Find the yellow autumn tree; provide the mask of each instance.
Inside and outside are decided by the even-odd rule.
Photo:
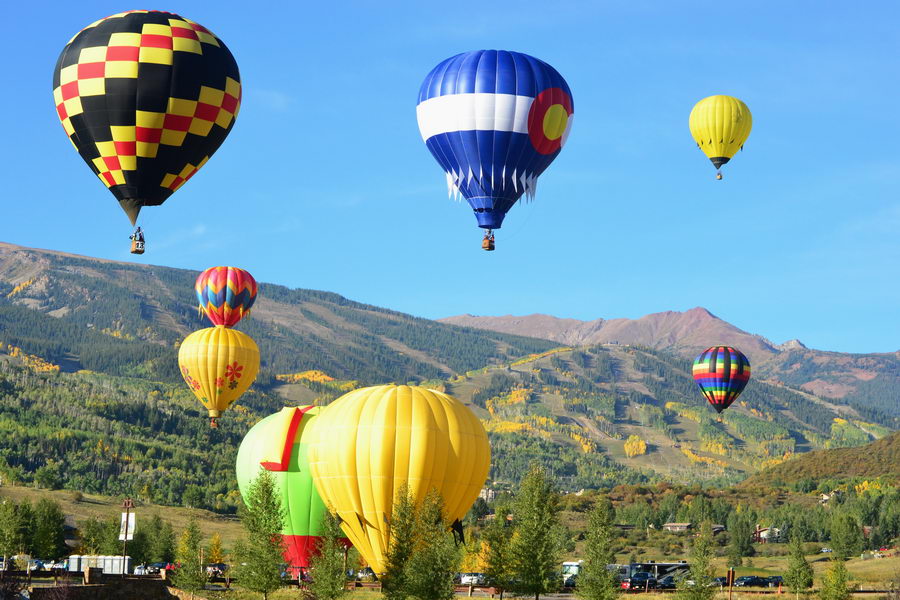
[[[211,538],[207,552],[206,562],[211,563],[224,563],[225,557],[222,546],[222,542],[220,534],[216,531]]]
[[[628,457],[633,457],[646,454],[647,450],[647,446],[646,442],[636,435],[631,435],[629,436],[624,445],[625,452]]]

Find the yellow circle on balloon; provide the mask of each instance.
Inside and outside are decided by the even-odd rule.
[[[561,137],[566,130],[568,118],[568,112],[562,104],[554,104],[548,108],[544,115],[543,124],[543,132],[547,139],[551,140],[555,140]]]

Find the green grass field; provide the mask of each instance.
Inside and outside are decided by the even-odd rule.
[[[51,491],[27,487],[3,485],[0,489],[0,500],[8,498],[17,503],[26,500],[35,503],[42,498],[49,498],[59,503],[64,514],[73,517],[78,523],[92,516],[103,518],[115,517],[117,520],[122,511],[120,499],[84,493],[81,501],[76,502],[74,492],[67,490]],[[139,527],[141,520],[157,513],[165,520],[171,523],[177,533],[184,529],[192,516],[196,518],[205,539],[209,539],[214,533],[219,533],[225,547],[229,547],[240,538],[242,529],[237,517],[217,514],[206,510],[148,504],[136,502],[135,510]]]

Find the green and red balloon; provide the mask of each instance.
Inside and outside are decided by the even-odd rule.
[[[308,568],[310,557],[314,556],[321,531],[322,519],[327,509],[316,489],[309,469],[307,455],[307,434],[320,409],[318,406],[284,407],[280,412],[267,416],[249,430],[239,447],[236,464],[236,475],[241,493],[245,498],[253,481],[263,469],[273,474],[277,493],[286,512],[285,528],[281,531],[284,542],[284,558],[295,578],[302,568]]]

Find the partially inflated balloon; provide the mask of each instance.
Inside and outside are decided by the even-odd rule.
[[[199,275],[195,284],[195,288],[200,308],[214,325],[233,326],[248,314],[256,299],[258,288],[256,281],[248,271],[234,267],[221,267],[210,267]]]
[[[68,137],[87,164],[113,194],[134,225],[141,207],[161,204],[205,164],[230,132],[240,107],[241,87],[237,63],[222,41],[203,26],[173,13],[140,10],[120,13],[92,23],[75,35],[62,50],[53,76],[53,92],[56,110]]]
[[[211,422],[215,427],[215,419],[246,391],[256,378],[260,363],[259,351],[255,342],[247,335],[239,331],[221,326],[217,326],[197,331],[189,335],[182,343],[179,350],[178,361],[183,378],[194,394],[208,410]]]
[[[490,461],[490,449],[486,433],[478,418],[459,401],[446,394],[420,387],[385,385],[355,390],[334,401],[317,418],[313,428],[309,456],[314,482],[323,499],[340,516],[342,529],[363,557],[376,572],[384,572],[393,506],[399,489],[405,484],[410,494],[417,502],[421,502],[429,491],[436,490],[443,497],[446,517],[450,520],[461,520],[473,504],[487,477]]]
[[[446,174],[450,195],[461,194],[474,210],[479,226],[486,229],[499,229],[506,214],[522,195],[533,198],[538,177],[558,155],[568,136],[573,119],[574,103],[568,84],[554,68],[543,61],[522,53],[498,50],[478,50],[457,55],[441,62],[425,78],[418,96],[417,118],[423,140]]]
[[[251,428],[242,441],[237,453],[236,472],[239,488],[243,497],[247,498],[251,484],[263,469],[272,473],[278,497],[286,512],[285,525],[281,532],[284,543],[284,558],[296,577],[299,567],[309,568],[309,559],[315,553],[326,508],[313,483],[307,457],[310,426],[320,411],[319,407],[303,406],[299,407],[287,407],[265,418]]]
[[[689,119],[689,128],[695,141],[717,169],[729,161],[748,139],[752,126],[752,116],[746,104],[737,98],[723,95],[714,95],[699,101],[692,110]]]
[[[692,371],[693,376],[704,396],[715,409],[719,413],[730,406],[743,390],[750,378],[750,363],[746,356],[736,349],[725,346],[709,347],[694,360]]]

